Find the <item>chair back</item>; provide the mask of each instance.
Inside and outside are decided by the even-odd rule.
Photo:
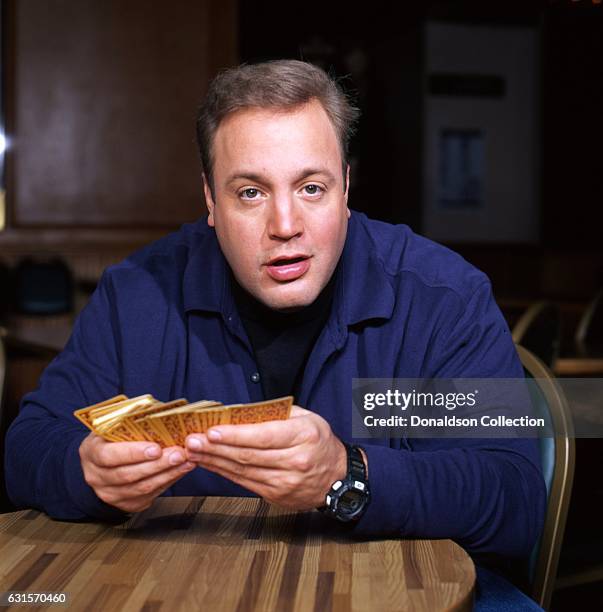
[[[547,489],[547,507],[543,532],[533,551],[530,566],[530,581],[529,594],[543,609],[548,609],[554,587],[571,494],[575,462],[575,441],[573,435],[573,426],[566,399],[561,389],[550,370],[542,361],[523,346],[516,346],[517,350],[527,378],[532,380],[529,386],[534,409],[552,425],[555,436],[539,439],[543,475]]]
[[[594,351],[598,352],[603,350],[603,289],[601,289],[590,303],[581,318],[576,331],[575,338],[575,342],[579,353],[586,354]]]
[[[0,424],[2,423],[3,411],[3,401],[4,397],[6,376],[7,366],[7,360],[5,344],[5,340],[4,340],[6,333],[4,328],[0,326]]]
[[[548,302],[538,302],[529,307],[520,318],[515,325],[512,332],[512,337],[514,342],[526,348],[535,355],[551,369],[559,354],[561,335],[561,315],[558,305]]]

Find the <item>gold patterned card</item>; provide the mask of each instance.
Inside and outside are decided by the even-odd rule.
[[[184,398],[163,402],[157,401],[150,393],[133,398],[128,398],[123,394],[74,412],[74,416],[95,433],[110,441],[149,441],[158,443],[161,447],[176,446],[184,446],[187,435],[194,433],[204,433],[214,425],[229,424],[258,423],[273,420],[283,420],[289,418],[294,397],[288,396],[266,401],[244,404],[223,405],[218,401],[206,400],[190,403]]]

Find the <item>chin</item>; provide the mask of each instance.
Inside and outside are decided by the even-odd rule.
[[[312,304],[318,296],[318,292],[312,292],[297,290],[284,286],[286,287],[279,287],[277,291],[268,293],[258,297],[266,306],[272,309],[281,311],[298,310]]]

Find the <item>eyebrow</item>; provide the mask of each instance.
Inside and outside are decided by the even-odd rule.
[[[318,168],[308,167],[301,170],[295,178],[293,182],[298,182],[312,175],[324,175],[331,181],[335,181],[335,178],[329,170],[324,168]],[[241,171],[242,172],[236,172],[229,176],[226,183],[229,184],[236,180],[241,179],[249,180],[255,182],[266,182],[264,177],[257,173]]]

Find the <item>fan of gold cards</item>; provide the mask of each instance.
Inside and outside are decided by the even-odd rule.
[[[164,447],[177,445],[184,446],[187,435],[193,433],[204,433],[212,426],[226,424],[258,423],[273,420],[284,420],[289,418],[293,397],[289,396],[262,402],[244,404],[224,405],[217,401],[206,400],[190,403],[184,398],[163,403],[157,400],[149,394],[131,398],[121,394],[117,396],[74,412],[74,416],[95,433],[110,441],[148,441],[155,442]]]

